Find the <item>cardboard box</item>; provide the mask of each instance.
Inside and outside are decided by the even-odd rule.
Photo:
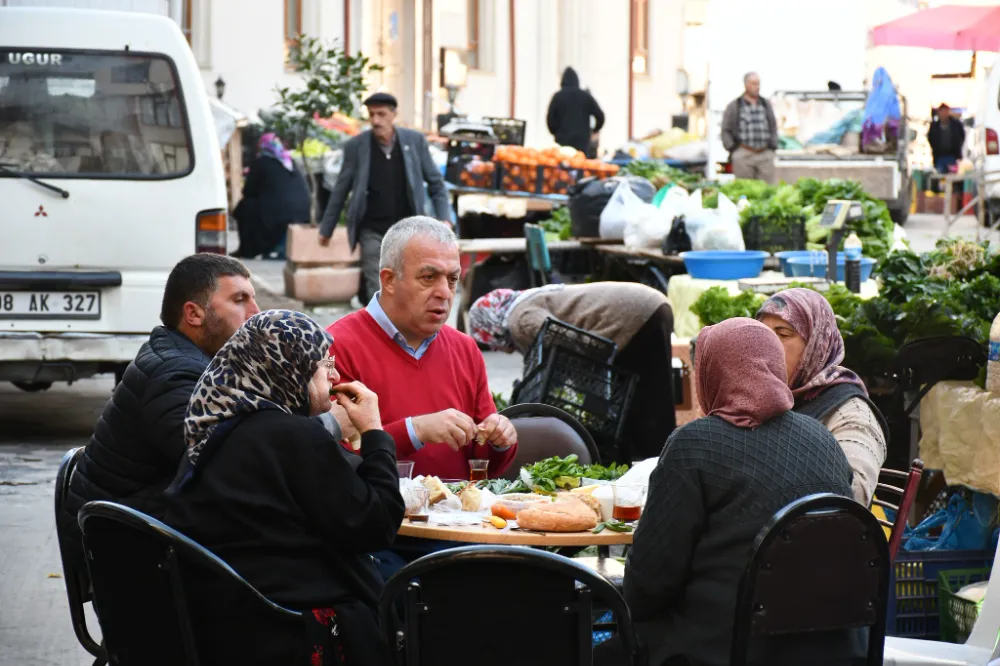
[[[340,266],[301,267],[288,262],[284,270],[285,294],[308,305],[314,305],[349,302],[359,291],[361,272],[360,267]]]
[[[339,225],[335,230],[328,246],[321,246],[318,241],[318,227],[306,224],[293,224],[288,227],[286,239],[286,256],[289,261],[297,265],[312,266],[347,264],[359,261],[360,257],[360,246],[352,252],[349,247],[347,229]]]

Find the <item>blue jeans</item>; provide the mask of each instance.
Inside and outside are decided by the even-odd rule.
[[[950,172],[951,167],[958,163],[958,158],[950,156],[945,156],[934,159],[934,165],[935,169],[938,173],[945,174]]]

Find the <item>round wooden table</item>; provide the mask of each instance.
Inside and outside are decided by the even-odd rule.
[[[632,544],[633,532],[621,533],[606,529],[597,534],[588,531],[567,533],[541,532],[522,530],[499,530],[488,524],[479,525],[457,526],[431,525],[424,522],[411,522],[405,518],[398,532],[401,536],[468,543],[533,546],[534,547],[572,547],[626,545]]]

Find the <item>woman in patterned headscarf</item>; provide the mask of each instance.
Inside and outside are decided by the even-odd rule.
[[[243,185],[243,197],[232,214],[237,219],[240,242],[239,249],[232,255],[243,258],[253,258],[274,252],[283,259],[284,240],[289,223],[310,222],[310,193],[307,182],[300,170],[296,167],[290,154],[276,135],[270,132],[263,135],[258,142],[258,156],[250,165]]]
[[[312,641],[307,647],[299,639],[302,633],[270,635],[278,628],[267,626],[244,628],[263,637],[246,659],[235,658],[230,645],[225,662],[250,664],[291,663],[305,648],[330,656],[343,649],[347,664],[389,663],[377,629],[377,605],[383,582],[368,553],[390,547],[405,510],[399,491],[393,439],[381,429],[377,397],[359,382],[332,387],[340,378],[328,353],[333,340],[318,324],[302,313],[274,309],[252,316],[213,358],[192,395],[185,423],[187,451],[171,489],[165,521],[221,557],[267,598],[285,607],[303,612]],[[347,452],[314,417],[329,410],[332,392],[361,435],[360,456]],[[329,625],[333,622],[345,630],[333,634]],[[340,637],[341,646],[325,644]]]
[[[613,341],[619,346],[614,365],[639,376],[621,438],[626,447],[617,463],[657,456],[676,424],[673,394],[672,351],[673,314],[669,301],[661,292],[641,284],[621,282],[599,282],[578,285],[554,285],[522,291],[499,289],[488,293],[473,303],[469,313],[470,335],[479,343],[493,350],[528,352],[547,318],[552,318]]]
[[[854,472],[853,486],[855,499],[864,504],[869,505],[878,480],[879,471],[886,458],[887,427],[881,413],[870,401],[865,385],[854,372],[840,365],[845,355],[844,343],[831,307],[822,295],[810,289],[794,288],[775,293],[758,311],[756,318],[774,331],[782,343],[785,353],[787,380],[795,400],[795,410],[823,422],[841,445]]]

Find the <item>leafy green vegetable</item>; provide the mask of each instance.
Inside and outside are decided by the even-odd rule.
[[[580,487],[582,478],[613,480],[621,477],[628,469],[628,465],[620,465],[612,464],[607,467],[599,465],[578,465],[578,458],[574,453],[564,458],[556,457],[548,458],[522,468],[523,472],[529,476],[531,483],[536,487],[531,489],[551,493],[559,489],[568,489]]]
[[[732,297],[726,287],[716,286],[704,291],[690,308],[691,312],[698,316],[704,326],[713,325],[734,317],[754,317],[765,299],[763,296],[750,291],[742,291],[738,296]]]
[[[550,218],[542,221],[539,224],[545,232],[555,234],[559,240],[568,240],[571,236],[571,220],[568,207],[563,206],[553,210]]]
[[[668,184],[678,185],[690,191],[696,188],[703,179],[700,175],[671,167],[659,161],[634,160],[623,166],[622,171],[628,174],[644,178],[650,181],[657,190]]]
[[[509,403],[507,399],[501,393],[497,392],[491,394],[496,408],[498,412],[502,411],[508,407]]]
[[[592,533],[597,534],[601,532],[605,529],[621,533],[633,532],[633,527],[629,524],[619,520],[612,520],[610,521],[604,521],[598,524],[592,531]]]

